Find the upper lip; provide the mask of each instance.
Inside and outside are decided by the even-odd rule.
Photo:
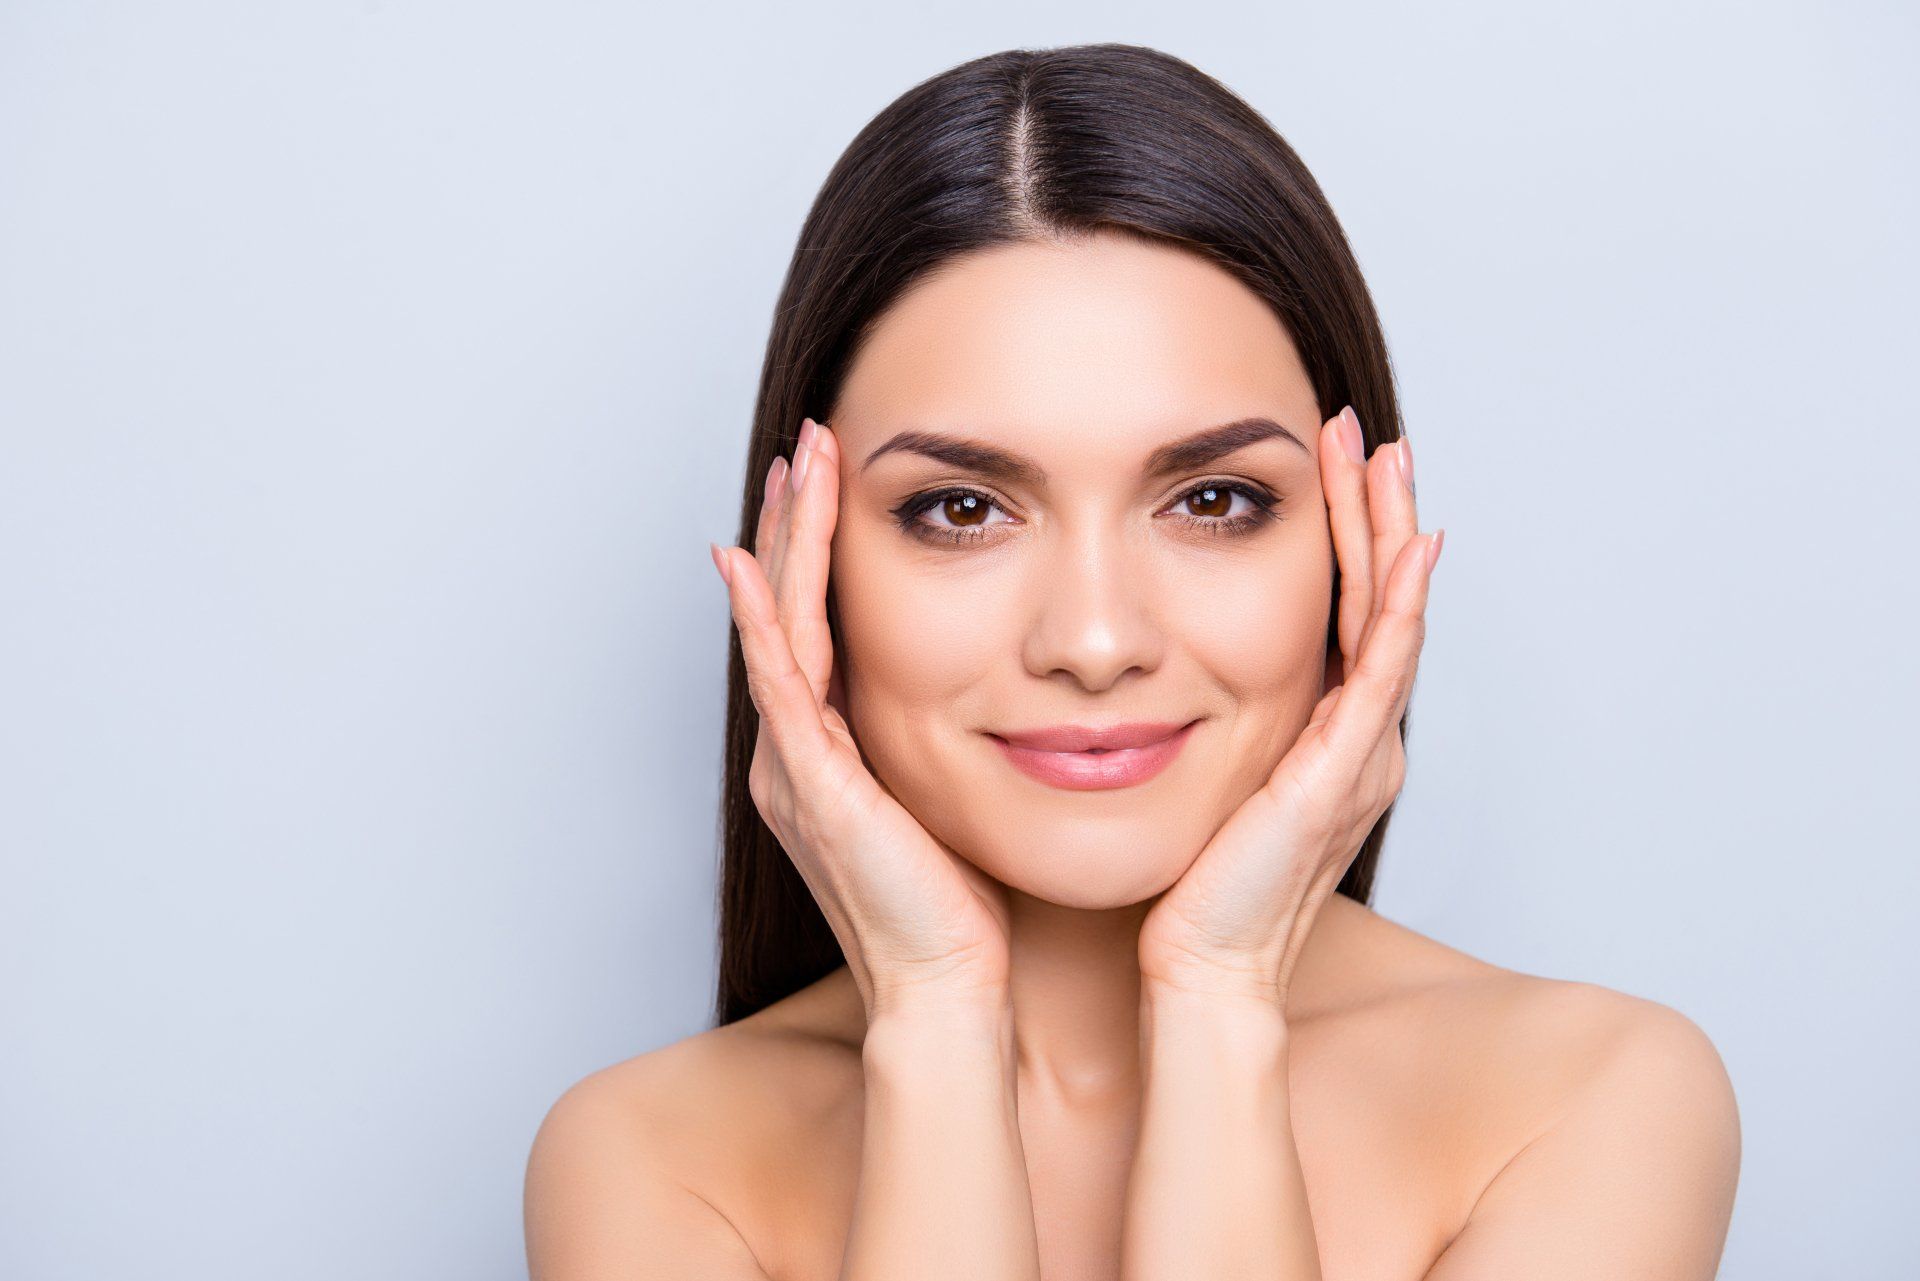
[[[1096,748],[1113,750],[1146,746],[1164,740],[1193,722],[1130,722],[1105,726],[1061,725],[1022,731],[993,732],[995,736],[1015,746],[1038,750],[1062,752],[1084,751]]]

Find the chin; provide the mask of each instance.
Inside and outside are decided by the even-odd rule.
[[[884,736],[862,742],[890,791],[934,837],[993,879],[1018,892],[1054,905],[1089,910],[1117,909],[1143,903],[1165,892],[1188,870],[1238,802],[1258,781],[1234,776],[1220,757],[1244,758],[1246,753],[1226,752],[1210,735],[1193,741],[1166,769],[1137,785],[1084,790],[1046,785],[1011,767],[984,734],[907,741]]]
[[[1091,910],[1122,908],[1152,899],[1173,885],[1193,863],[1213,831],[1197,822],[1196,810],[1167,803],[1149,809],[1139,805],[1109,806],[1103,814],[1067,802],[1028,804],[1021,806],[978,805],[970,813],[1018,817],[983,831],[965,815],[939,815],[928,824],[945,843],[992,878],[1025,895],[1060,906]]]

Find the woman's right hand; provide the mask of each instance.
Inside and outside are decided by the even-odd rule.
[[[715,563],[727,584],[759,727],[748,783],[758,810],[807,883],[841,945],[871,1018],[904,1002],[1001,1004],[1007,996],[1009,919],[1005,888],[934,838],[867,770],[845,719],[826,610],[831,540],[837,522],[841,453],[832,430],[806,419],[792,465],[777,457],[767,475],[754,552],[713,545]]]

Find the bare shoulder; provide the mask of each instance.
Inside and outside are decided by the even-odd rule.
[[[1738,1105],[1723,1060],[1707,1033],[1687,1015],[1666,1004],[1592,983],[1523,973],[1482,961],[1356,905],[1343,910],[1348,959],[1365,956],[1359,1008],[1411,1035],[1417,1068],[1431,1082],[1450,1083],[1448,1099],[1486,1140],[1462,1186],[1473,1193],[1461,1228],[1434,1277],[1531,1273],[1711,1277],[1731,1214],[1741,1150]]]
[[[847,1116],[849,1089],[859,1078],[859,1042],[846,1040],[834,985],[825,980],[744,1020],[701,1032],[596,1071],[570,1086],[549,1109],[532,1143],[525,1179],[526,1238],[532,1281],[562,1281],[650,1269],[747,1281],[769,1275],[753,1244],[759,1203],[776,1195],[782,1173],[779,1159],[810,1126],[831,1127]]]
[[[1320,963],[1342,975],[1341,983],[1327,985],[1334,1011],[1387,1012],[1439,1028],[1458,1028],[1459,1038],[1487,1046],[1490,1053],[1546,1083],[1566,1090],[1628,1087],[1638,1080],[1645,1087],[1693,1092],[1697,1101],[1731,1102],[1731,1089],[1720,1056],[1706,1033],[1682,1012],[1661,1003],[1590,982],[1529,974],[1485,961],[1338,896],[1328,906],[1339,914],[1340,927]]]

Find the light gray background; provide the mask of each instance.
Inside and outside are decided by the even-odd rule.
[[[1164,47],[1223,79],[1269,116],[1315,171],[1349,230],[1387,322],[1419,458],[1423,518],[1449,531],[1414,715],[1413,765],[1376,904],[1391,918],[1508,967],[1607,984],[1680,1008],[1721,1047],[1742,1105],[1746,1159],[1725,1277],[1910,1277],[1915,1259],[1913,664],[1916,38],[1910,5],[1151,5],[983,4],[909,19],[898,5],[827,3],[661,15],[636,4],[0,4],[0,925],[0,1272],[11,1278],[503,1278],[521,1274],[522,1161],[545,1107],[580,1075],[701,1028],[709,1001],[725,605],[705,544],[732,532],[745,429],[774,297],[802,215],[838,151],[876,110],[920,78],[990,50],[1118,39]]]

